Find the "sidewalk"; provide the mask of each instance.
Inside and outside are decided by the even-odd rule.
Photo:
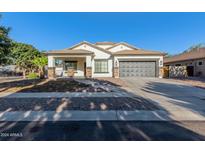
[[[99,121],[97,120],[106,121],[205,121],[205,111],[200,109],[195,112],[192,110],[185,109],[181,107],[166,106],[167,111],[162,108],[156,109],[154,108],[150,110],[145,106],[149,105],[149,107],[152,103],[150,105],[143,102],[137,102],[142,101],[139,97],[139,100],[135,100],[135,104],[140,106],[133,107],[133,105],[128,103],[127,97],[133,99],[133,95],[129,93],[106,92],[86,93],[80,92],[68,93],[50,92],[48,93],[0,93],[0,99],[14,99],[17,101],[10,101],[10,107],[6,101],[7,106],[3,106],[6,104],[2,101],[1,107],[5,108],[0,110],[0,121],[63,121]],[[57,112],[56,110],[57,106],[66,105],[59,102],[54,102],[58,105],[53,107],[47,105],[48,108],[43,108],[39,111],[36,111],[34,106],[35,102],[32,102],[32,99],[38,99],[51,99],[56,98],[60,99],[69,98],[68,104],[71,100],[71,103],[75,104],[76,111],[71,108],[73,107],[62,109],[61,112]],[[89,106],[94,100],[94,103],[101,103],[104,105],[109,105],[105,103],[109,103],[111,106],[104,111],[102,110],[91,110],[87,109],[81,110],[81,108],[76,108],[76,104],[83,106]],[[119,109],[116,104],[114,106],[113,102],[114,100],[117,104],[122,100],[125,105],[123,108]],[[21,106],[25,106],[25,103],[18,102],[18,99],[25,99],[28,108],[24,109],[21,109]],[[37,108],[39,106],[44,107],[41,101],[37,100],[38,103],[36,104]],[[80,105],[76,99],[79,99],[82,104]],[[20,105],[20,108],[15,109],[16,105]],[[167,105],[163,100],[163,106]],[[153,99],[158,100],[153,95]],[[10,108],[12,110],[6,110]],[[44,104],[46,104],[46,100]],[[30,99],[30,101],[27,100]]]
[[[66,111],[58,112],[60,113],[53,111],[16,111],[4,112],[0,112],[0,121],[203,121],[205,120],[204,116],[200,116],[189,112],[183,114],[179,111],[174,115],[170,115],[165,111],[160,110],[156,111],[145,111],[141,110],[129,111],[119,111],[115,110],[103,111],[88,111],[68,110],[64,110]]]

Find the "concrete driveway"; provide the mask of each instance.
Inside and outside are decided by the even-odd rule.
[[[161,110],[166,111],[167,115],[170,119],[177,120],[182,120],[180,119],[187,120],[205,120],[205,90],[181,83],[179,83],[174,80],[169,79],[149,78],[120,78],[126,83],[127,87],[122,87],[131,93],[134,93],[135,95],[143,97],[150,100],[153,104],[157,105]]]

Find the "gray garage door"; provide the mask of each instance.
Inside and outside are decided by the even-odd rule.
[[[143,62],[139,61],[141,62],[133,61],[122,61],[119,63],[120,71],[120,77],[155,77],[156,71],[156,62]]]

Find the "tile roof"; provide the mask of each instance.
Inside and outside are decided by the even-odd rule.
[[[83,49],[73,49],[83,44],[85,44],[90,45],[90,46],[103,51],[110,54],[115,55],[165,55],[164,53],[156,51],[152,51],[140,49],[123,42],[118,43],[108,42],[96,42],[96,44],[88,43],[90,42],[82,41],[84,42],[80,42],[80,43],[73,46],[72,47],[60,50],[54,50],[46,52],[45,54],[77,54],[93,54],[93,52]],[[129,47],[133,49],[134,50],[124,50],[112,53],[113,52],[108,51],[108,49],[104,49],[100,47],[97,46],[97,44],[114,44],[111,48],[113,47],[121,44]]]
[[[136,50],[124,50],[112,53],[114,54],[112,55],[166,55],[164,53],[156,51],[151,51],[140,49]]]
[[[172,57],[164,58],[164,63],[169,63],[182,61],[191,60],[205,58],[205,48],[196,48],[192,50],[191,51],[180,54]]]

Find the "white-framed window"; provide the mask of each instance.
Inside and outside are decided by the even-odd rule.
[[[108,73],[108,60],[95,60],[94,64],[95,66],[95,71],[94,69],[95,73]]]
[[[63,60],[59,59],[55,59],[55,66],[58,67],[62,67],[63,65]]]

